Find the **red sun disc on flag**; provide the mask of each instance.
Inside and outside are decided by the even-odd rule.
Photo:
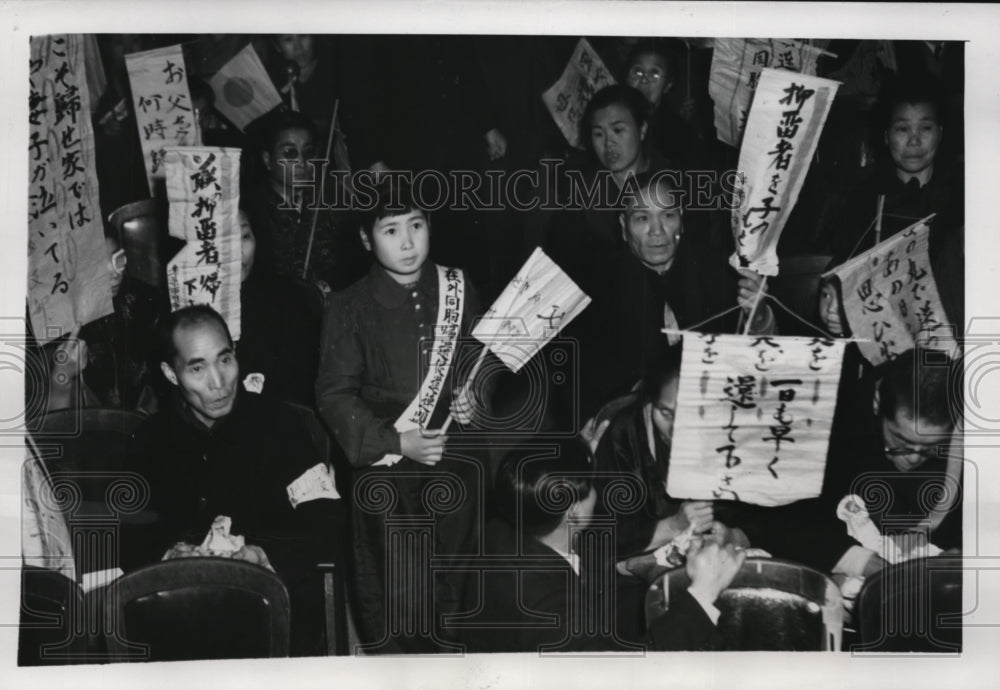
[[[232,77],[226,81],[223,87],[223,93],[227,102],[234,107],[242,107],[252,102],[254,95],[253,85],[248,81],[240,77]]]

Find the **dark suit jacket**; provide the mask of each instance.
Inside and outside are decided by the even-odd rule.
[[[615,593],[599,590],[587,576],[602,565],[585,561],[581,568],[581,578],[564,558],[534,538],[521,535],[505,522],[493,521],[487,526],[485,551],[496,558],[496,565],[483,571],[479,587],[471,586],[468,610],[476,610],[475,625],[467,628],[463,640],[471,652],[560,652],[609,651],[622,649],[621,643],[608,636],[573,635],[573,618],[570,606],[575,602],[604,602]],[[686,591],[652,629],[652,641],[657,650],[694,650],[711,648],[715,627],[701,606]],[[595,614],[585,609],[581,613],[587,621]]]
[[[677,599],[670,602],[670,607],[664,615],[652,622],[650,629],[650,643],[654,651],[699,651],[720,650],[724,648],[722,637],[706,612],[686,589]]]

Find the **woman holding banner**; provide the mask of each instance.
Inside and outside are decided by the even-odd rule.
[[[962,324],[964,317],[964,184],[960,167],[942,158],[941,145],[945,135],[944,108],[934,86],[926,84],[896,83],[890,85],[882,99],[882,134],[885,147],[882,161],[873,168],[862,171],[860,180],[824,214],[820,236],[829,238],[833,266],[839,265],[932,214],[929,253],[931,265],[942,302],[951,323]],[[825,315],[825,309],[820,316],[829,329],[835,326]]]

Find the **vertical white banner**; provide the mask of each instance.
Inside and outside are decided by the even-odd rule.
[[[787,70],[809,75],[815,75],[817,59],[822,52],[817,48],[793,40],[722,38],[713,40],[713,58],[710,71],[709,92],[714,102],[714,122],[719,140],[734,147],[739,146],[751,104],[762,70],[769,68]]]
[[[761,73],[740,152],[738,169],[743,177],[741,204],[733,213],[732,221],[736,250],[730,262],[734,267],[749,267],[765,277],[778,274],[777,244],[784,226],[796,202],[809,169],[818,141],[840,82],[778,70],[765,69]]]
[[[89,94],[86,73],[84,41],[80,35],[51,35],[32,38],[29,77],[29,154],[28,283],[27,306],[33,332],[40,344],[69,332],[77,325],[82,325],[113,312],[109,260],[101,217]]]
[[[172,310],[199,303],[211,305],[225,320],[235,341],[240,337],[241,304],[240,300],[242,245],[238,219],[240,150],[221,148],[167,148],[164,159],[169,215],[169,234],[188,242],[168,264],[167,281]]]
[[[186,76],[186,69],[180,44],[125,56],[131,89],[139,139],[143,154],[151,195],[154,191],[154,179],[164,179],[163,162],[166,148],[172,146],[191,146],[197,143],[198,133]]]

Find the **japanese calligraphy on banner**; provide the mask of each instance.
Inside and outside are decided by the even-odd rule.
[[[582,148],[579,138],[579,122],[590,99],[596,92],[605,87],[617,83],[601,59],[585,38],[580,38],[571,58],[557,82],[542,94],[542,99],[560,130],[572,147]]]
[[[762,70],[766,68],[780,69],[815,76],[817,59],[822,51],[818,48],[792,40],[721,38],[713,41],[713,58],[710,71],[709,93],[714,102],[714,120],[719,140],[734,147],[738,146],[747,121],[747,117]]]
[[[238,219],[240,150],[221,148],[166,148],[164,163],[169,211],[168,227],[170,235],[188,242],[167,265],[167,282],[172,310],[196,304],[208,304],[223,316],[235,341],[240,337],[240,301],[242,242]]]
[[[666,487],[670,496],[687,499],[726,499],[766,506],[782,505],[820,495],[841,369],[845,341],[811,338],[764,336],[710,335],[685,333],[670,461]]]
[[[958,346],[940,299],[928,257],[929,227],[926,218],[828,272],[824,277],[835,275],[840,279],[844,309],[853,335],[860,339],[859,349],[872,364],[877,365],[913,348],[917,340],[923,346],[955,354]]]
[[[163,160],[166,146],[191,146],[199,144],[199,135],[187,82],[185,65],[180,44],[125,56],[131,88],[138,133],[145,163],[151,194],[154,188],[154,179],[164,179]]]
[[[743,176],[741,202],[732,219],[736,250],[730,261],[734,267],[749,267],[765,277],[778,274],[778,261],[776,249],[781,232],[800,192],[839,83],[834,81],[766,68],[761,73],[740,152],[738,169]]]
[[[29,108],[30,112],[29,152],[28,285],[27,306],[33,332],[40,344],[70,332],[77,325],[82,325],[113,312],[109,262],[99,204],[99,192],[95,166],[94,143],[82,37],[77,35],[51,35],[30,38]]]
[[[252,44],[248,44],[208,80],[215,96],[215,107],[227,118],[242,131],[252,122],[281,104],[281,98],[271,81]]]
[[[537,248],[474,328],[472,335],[487,347],[513,372],[518,372],[536,353],[589,305],[591,300],[560,267],[549,258],[541,248]]]

